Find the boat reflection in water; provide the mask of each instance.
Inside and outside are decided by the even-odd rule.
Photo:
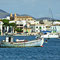
[[[3,48],[7,47],[6,48],[19,47],[43,47],[44,39],[45,38],[38,38],[35,40],[30,41],[26,40],[22,40],[16,39],[16,42],[12,41],[14,40],[12,35],[7,35],[6,38],[6,40],[1,41],[0,46],[1,47],[5,47]]]

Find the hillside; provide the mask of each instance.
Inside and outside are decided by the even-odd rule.
[[[53,18],[47,17],[35,18],[31,16],[26,14],[22,14],[22,15],[17,14],[17,16],[29,16],[35,19],[36,20],[47,20],[45,19],[50,20],[57,20],[59,19],[55,19]],[[7,12],[1,9],[0,10],[0,18],[7,18],[5,17],[10,16],[10,13]],[[13,15],[14,17],[14,14]]]
[[[0,18],[5,18],[6,16],[10,16],[10,14],[0,9]]]
[[[57,19],[56,19],[48,17],[42,17],[40,18],[35,19],[38,20],[59,20]]]

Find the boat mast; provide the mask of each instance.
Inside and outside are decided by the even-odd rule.
[[[52,19],[49,20],[52,20],[52,26],[54,21],[53,19],[53,15],[51,8],[49,8],[50,14],[51,12],[51,17]]]

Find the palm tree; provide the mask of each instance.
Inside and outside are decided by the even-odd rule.
[[[22,32],[22,29],[20,28],[16,28],[14,29],[18,32]]]
[[[12,26],[13,30],[13,34],[14,32],[16,27],[16,23],[9,23],[9,26]]]
[[[7,28],[9,25],[9,20],[5,19],[2,20],[3,24],[3,29],[4,27],[3,32],[6,33],[7,32]]]
[[[16,24],[14,23],[9,23],[9,20],[5,19],[3,19],[2,22],[4,23],[3,26],[5,30],[7,29],[5,28],[9,28],[11,26],[13,28],[13,32],[14,34],[14,29],[16,26]],[[8,31],[3,31],[5,32],[3,33],[7,32],[8,34]]]

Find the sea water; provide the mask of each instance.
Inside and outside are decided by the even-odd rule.
[[[19,48],[0,48],[0,60],[60,60],[60,39],[47,39],[47,43],[44,43],[43,47],[33,47]],[[19,39],[26,39],[31,40],[36,38],[32,36],[27,37],[23,36],[16,36],[15,35],[14,40]],[[3,39],[5,39],[5,36],[0,36],[0,41]],[[46,40],[46,39],[45,38],[45,40]]]

